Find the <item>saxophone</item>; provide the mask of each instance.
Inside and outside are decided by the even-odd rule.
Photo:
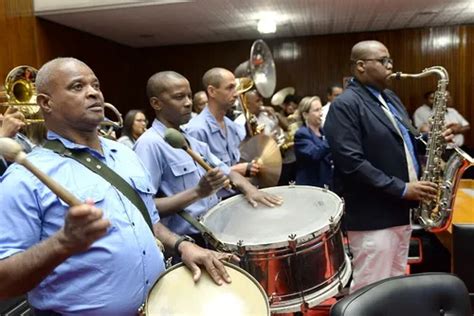
[[[424,69],[420,74],[406,74],[398,72],[389,76],[389,79],[412,78],[423,78],[434,74],[439,77],[435,94],[435,98],[433,108],[433,114],[429,120],[430,130],[428,136],[426,155],[426,165],[421,177],[420,181],[429,181],[437,184],[438,191],[436,199],[432,200],[425,200],[421,201],[418,207],[413,210],[414,219],[425,229],[431,232],[440,232],[446,230],[451,223],[452,219],[454,202],[458,186],[462,175],[465,170],[474,164],[474,159],[458,147],[454,147],[454,152],[447,162],[443,161],[442,156],[446,149],[446,143],[442,134],[445,128],[445,114],[447,109],[446,100],[447,102],[446,89],[449,82],[449,77],[446,69],[440,66],[436,66]]]

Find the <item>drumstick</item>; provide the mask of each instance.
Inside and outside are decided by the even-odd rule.
[[[79,200],[62,186],[57,182],[36,167],[26,158],[26,154],[23,150],[20,144],[10,138],[4,137],[0,137],[0,154],[7,160],[11,162],[16,162],[23,166],[31,172],[53,192],[60,198],[70,206],[84,204]]]
[[[183,135],[177,130],[173,128],[167,128],[164,137],[165,141],[174,148],[181,149],[185,150],[191,157],[195,161],[202,167],[207,171],[212,170],[212,167],[202,159],[202,157],[195,152],[188,146],[186,141]],[[232,190],[232,184],[229,184],[224,187]]]

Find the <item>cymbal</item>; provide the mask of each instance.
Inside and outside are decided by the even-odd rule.
[[[293,95],[295,92],[295,88],[293,87],[286,87],[278,91],[272,96],[271,100],[271,104],[275,106],[281,106],[285,98],[289,95]]]
[[[260,170],[256,177],[259,187],[262,188],[269,187],[277,185],[281,173],[282,165],[282,159],[280,150],[276,142],[272,137],[262,134],[258,134],[243,142],[240,147],[241,160],[249,162],[253,160],[260,164]]]

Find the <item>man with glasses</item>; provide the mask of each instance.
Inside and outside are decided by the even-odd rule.
[[[346,204],[344,223],[353,256],[353,278],[350,290],[352,292],[364,286],[382,279],[405,274],[411,230],[410,221],[410,210],[418,200],[435,198],[436,186],[433,182],[417,181],[420,170],[417,159],[415,139],[400,121],[409,119],[405,108],[396,94],[387,89],[389,76],[392,72],[393,63],[388,50],[383,44],[377,41],[364,41],[356,44],[351,50],[351,69],[354,76],[342,94],[334,100],[327,117],[325,128],[326,136],[333,154],[335,166],[335,189],[344,197]],[[445,132],[445,137],[449,139],[449,132]]]

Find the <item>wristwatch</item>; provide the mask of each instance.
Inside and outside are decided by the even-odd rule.
[[[187,235],[183,235],[179,237],[175,243],[174,248],[175,254],[180,255],[180,254],[178,249],[180,244],[184,241],[191,242],[191,243],[195,243],[195,240],[191,237]]]

